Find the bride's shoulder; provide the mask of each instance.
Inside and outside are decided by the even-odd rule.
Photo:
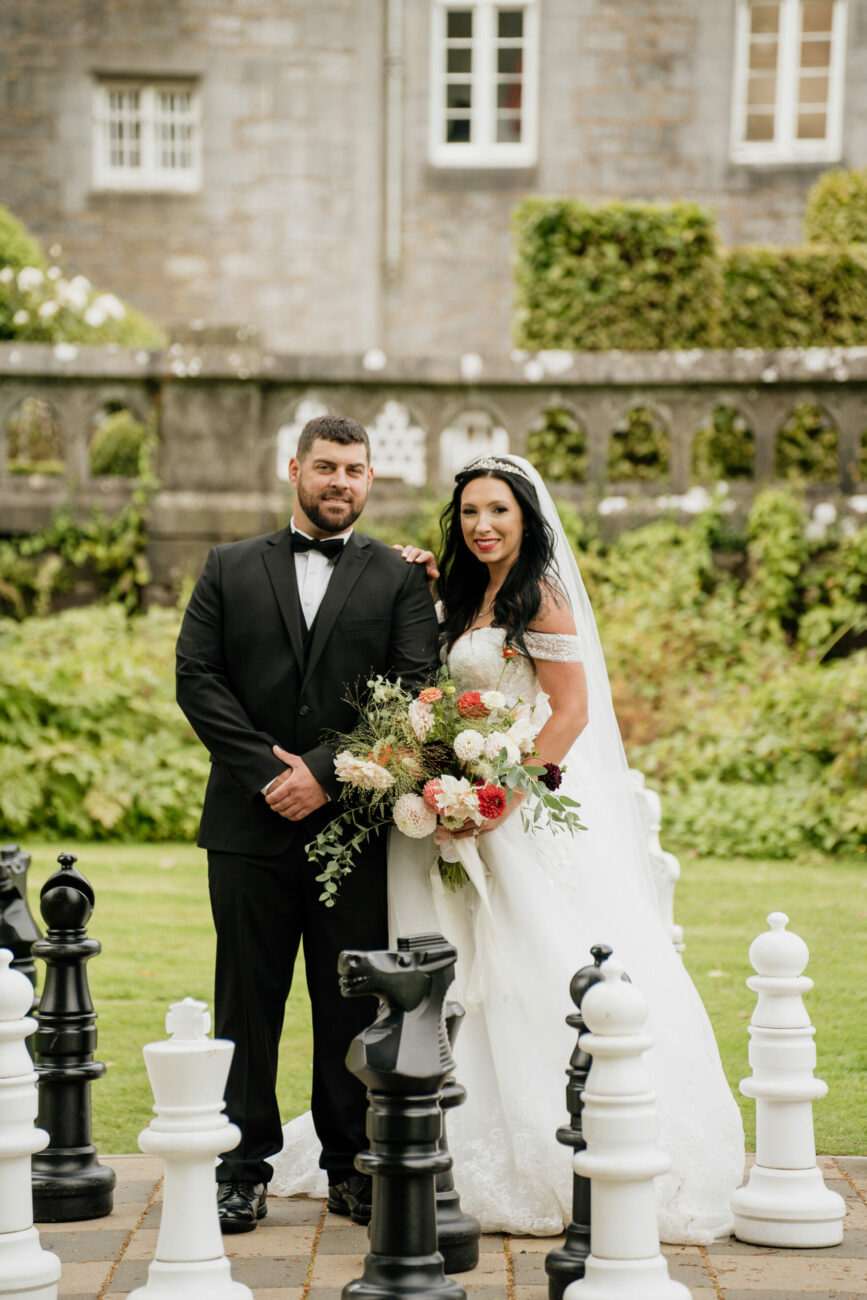
[[[554,583],[546,579],[542,583],[540,608],[524,637],[526,647],[533,659],[560,662],[581,662],[580,645],[576,627],[570,607],[562,590]]]

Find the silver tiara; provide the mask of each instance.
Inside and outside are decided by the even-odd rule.
[[[489,470],[499,473],[508,473],[522,478],[533,486],[533,482],[530,476],[521,468],[510,461],[503,459],[487,456],[471,462],[465,466],[459,472],[458,477],[477,470]]]

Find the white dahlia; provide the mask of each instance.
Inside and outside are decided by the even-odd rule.
[[[453,743],[455,754],[462,763],[468,763],[480,757],[484,748],[485,739],[483,735],[474,729],[465,729],[457,734]]]
[[[436,814],[429,809],[420,795],[410,792],[403,795],[394,803],[393,818],[398,830],[409,838],[420,839],[429,835],[435,830],[437,822]]]
[[[343,751],[335,757],[335,772],[338,780],[349,783],[357,788],[375,790],[386,790],[394,784],[394,778],[390,772],[378,763],[358,759],[348,751]]]
[[[486,737],[484,745],[484,755],[491,760],[496,759],[502,750],[506,750],[508,760],[513,763],[518,762],[520,758],[520,751],[518,745],[505,732],[493,731]]]
[[[408,707],[408,719],[413,732],[418,740],[422,742],[426,740],[434,721],[434,714],[431,706],[418,700],[414,700]]]

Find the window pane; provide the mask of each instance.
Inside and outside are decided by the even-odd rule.
[[[831,45],[830,41],[809,39],[802,42],[801,49],[801,67],[806,68],[811,67],[826,68],[830,66]]]
[[[446,121],[446,143],[468,143],[470,140],[470,120],[467,118],[456,118]]]
[[[499,73],[504,74],[513,74],[522,72],[522,50],[519,48],[507,48],[498,50],[497,68]]]
[[[458,38],[468,39],[472,37],[472,11],[466,10],[448,10],[447,15],[447,37],[451,39]]]
[[[522,83],[518,81],[501,82],[497,88],[497,107],[501,109],[510,109],[517,110],[522,107]]]
[[[521,116],[505,116],[498,113],[497,122],[497,143],[521,143]]]
[[[833,0],[804,0],[802,7],[802,32],[810,32],[828,33],[832,30]]]
[[[780,7],[779,0],[758,0],[760,1],[751,5],[751,34],[758,34],[765,33],[769,34],[776,33],[779,28],[779,13]]]
[[[774,140],[774,118],[772,114],[762,113],[751,113],[747,115],[745,138],[748,141],[764,142]]]
[[[749,66],[750,70],[775,69],[777,65],[778,45],[776,39],[766,42],[753,42],[750,47]]]
[[[446,104],[448,109],[470,109],[472,101],[471,85],[467,83],[447,84],[446,91]]]
[[[807,113],[800,113],[798,119],[798,138],[803,140],[824,139],[826,135],[826,116],[825,112],[819,113],[811,112]]]
[[[471,73],[472,67],[472,52],[471,48],[449,48],[447,51],[447,58],[446,65],[447,73]]]
[[[748,81],[747,102],[750,107],[757,106],[774,106],[776,95],[776,76],[772,74],[752,76]]]
[[[498,37],[508,39],[520,39],[523,35],[523,10],[500,10],[498,14]]]
[[[801,76],[799,87],[799,102],[802,107],[807,105],[818,106],[826,106],[828,100],[829,84],[829,76]]]

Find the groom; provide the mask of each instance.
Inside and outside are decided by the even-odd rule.
[[[379,673],[421,684],[436,664],[437,624],[423,563],[408,563],[382,543],[353,531],[373,480],[367,431],[349,418],[324,416],[307,423],[288,469],[296,500],[290,526],[280,532],[213,548],[185,612],[177,646],[177,701],[212,758],[198,842],[208,850],[210,900],[216,930],[215,1033],[236,1043],[226,1094],[227,1116],[242,1129],[241,1144],[223,1156],[217,1170],[219,1213],[223,1232],[249,1232],[266,1213],[266,1186],[272,1172],[268,1159],[283,1145],[275,1091],[278,1045],[296,957],[302,939],[314,1028],[312,1113],[329,1182],[328,1208],[364,1224],[370,1218],[370,1185],[354,1168],[354,1157],[365,1145],[365,1088],[344,1068],[349,1042],[371,1020],[371,1006],[339,995],[336,961],[342,948],[377,949],[387,947],[385,837],[376,837],[363,848],[332,909],[319,902],[318,867],[307,860],[303,847],[336,815],[340,789],[333,769],[334,747],[322,742],[323,731],[351,731],[357,715],[345,698],[350,688]]]

